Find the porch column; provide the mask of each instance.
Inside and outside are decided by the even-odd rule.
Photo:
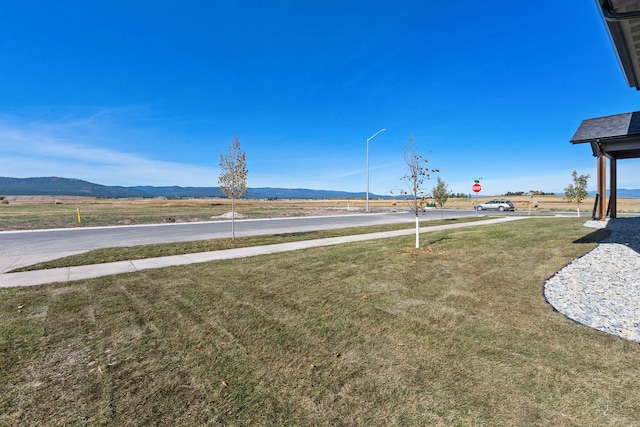
[[[617,218],[617,160],[614,158],[610,158],[610,200],[609,204],[610,212],[610,218]]]
[[[596,217],[603,221],[606,220],[606,157],[604,147],[602,147],[599,154],[597,158],[597,193],[600,195],[598,203],[596,207]]]

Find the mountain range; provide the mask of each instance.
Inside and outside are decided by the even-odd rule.
[[[618,188],[617,193],[618,198],[640,198],[640,189],[619,189]],[[598,193],[595,191],[591,191],[590,193],[589,191],[589,196],[594,196]],[[606,191],[607,197],[611,194],[609,190]]]
[[[40,195],[53,196],[81,196],[107,198],[153,198],[157,197],[178,198],[193,198],[226,197],[218,187],[145,186],[133,186],[129,187],[117,186],[107,186],[76,179],[55,177],[19,178],[0,177],[0,196]],[[250,188],[243,197],[257,199],[294,199],[365,198],[366,192],[353,192],[322,190],[273,188]],[[392,198],[394,197],[375,195],[370,193],[370,197],[379,198]]]
[[[76,179],[56,177],[21,178],[0,177],[0,196],[42,195],[51,196],[81,196],[107,198],[154,198],[158,197],[175,198],[196,198],[225,197],[218,187],[145,186],[133,186],[129,187],[117,186],[107,186]],[[366,197],[366,192],[352,192],[324,190],[275,188],[266,187],[262,188],[250,188],[243,197],[255,199],[353,199]],[[640,189],[618,189],[617,193],[619,197],[640,198]],[[381,199],[392,199],[397,197],[387,195],[383,196],[370,193],[370,197]],[[589,192],[590,197],[596,192]]]

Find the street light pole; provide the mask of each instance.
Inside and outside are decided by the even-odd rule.
[[[369,212],[369,141],[375,137],[379,134],[384,131],[386,131],[386,128],[383,128],[370,137],[366,140],[366,212]]]

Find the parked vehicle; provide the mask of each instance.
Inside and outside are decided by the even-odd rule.
[[[504,199],[494,199],[484,203],[480,203],[475,206],[475,209],[479,211],[484,210],[488,210],[511,211],[515,211],[514,205],[511,201]]]

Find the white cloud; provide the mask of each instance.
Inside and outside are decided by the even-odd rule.
[[[2,176],[17,177],[56,176],[81,179],[105,185],[170,185],[193,186],[217,186],[218,166],[207,167],[154,159],[142,155],[113,150],[87,142],[82,142],[83,138],[68,135],[60,136],[63,130],[67,130],[76,123],[68,126],[34,123],[22,126],[10,125],[0,122],[0,172]]]

